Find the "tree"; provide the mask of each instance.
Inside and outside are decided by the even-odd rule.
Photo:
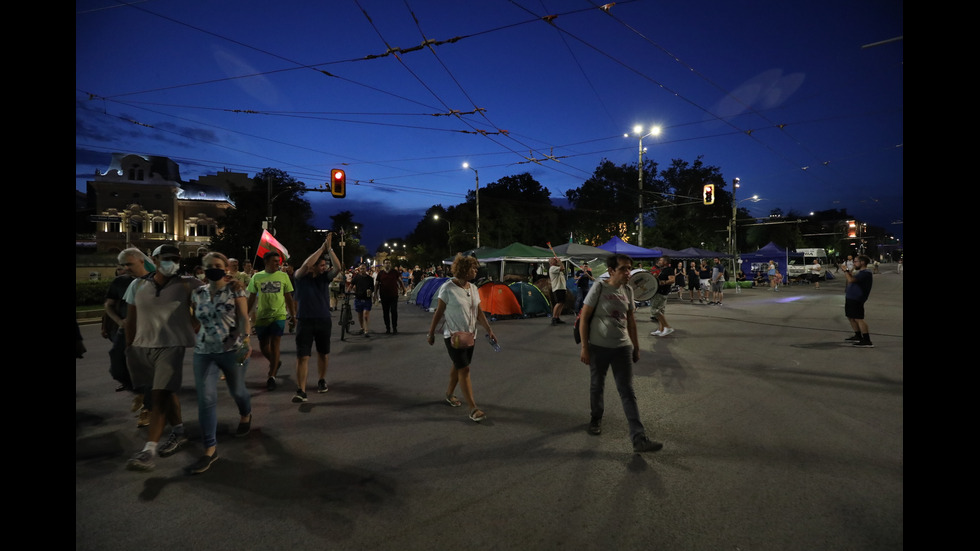
[[[341,238],[333,238],[332,245],[335,252],[345,268],[351,266],[355,258],[362,258],[366,255],[367,251],[360,242],[361,235],[360,231],[363,225],[355,221],[353,213],[346,210],[330,216],[332,224],[330,229]]]
[[[657,204],[652,244],[673,249],[681,249],[694,246],[721,251],[728,250],[728,230],[731,218],[731,194],[724,189],[725,181],[718,167],[705,165],[700,155],[693,164],[679,159],[673,159],[670,167],[662,171],[660,176],[665,188],[664,195]],[[712,205],[703,205],[702,192],[705,184],[715,184],[715,199]]]
[[[313,216],[312,207],[302,196],[305,191],[305,184],[296,180],[283,171],[272,168],[267,168],[255,175],[249,187],[235,186],[229,196],[235,208],[227,210],[219,220],[220,233],[211,239],[210,248],[230,256],[239,256],[243,259],[253,259],[263,231],[263,222],[267,222],[270,212],[276,218],[270,231],[287,249],[291,256],[304,258],[321,244],[310,222]],[[262,263],[257,259],[253,262],[258,269]]]
[[[616,165],[604,158],[591,177],[580,187],[566,191],[566,197],[574,207],[575,231],[580,242],[594,245],[604,243],[614,236],[619,236],[628,241],[633,230],[636,226],[639,206],[638,184],[639,172],[637,165]],[[648,210],[647,197],[660,199],[664,187],[663,182],[655,179],[657,171],[657,163],[647,158],[644,162],[644,210]]]

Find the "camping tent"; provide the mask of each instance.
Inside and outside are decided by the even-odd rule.
[[[417,297],[419,293],[424,286],[426,282],[433,278],[432,275],[424,278],[416,285],[412,289],[409,294],[408,299],[408,303],[417,303]]]
[[[598,248],[617,254],[625,254],[633,258],[657,258],[663,255],[657,250],[648,249],[629,244],[625,242],[616,235]]]
[[[487,265],[487,272],[493,280],[507,283],[509,279],[526,280],[531,271],[533,264],[546,263],[548,259],[554,256],[550,251],[515,242],[501,249],[493,249],[483,253],[477,253],[477,258]]]
[[[450,278],[438,278],[434,277],[426,280],[421,284],[421,288],[416,297],[416,305],[427,310],[431,310],[431,303],[439,288]]]
[[[741,263],[739,269],[746,274],[747,279],[751,280],[755,272],[759,269],[765,270],[769,260],[774,260],[780,272],[784,277],[784,282],[788,272],[788,261],[790,257],[803,257],[802,253],[791,252],[785,249],[778,247],[775,243],[771,242],[756,251],[748,253],[742,253],[740,256]]]
[[[604,259],[615,253],[608,250],[596,247],[575,243],[565,243],[552,248],[559,257],[568,257],[576,262],[583,261],[591,261],[594,259]]]
[[[523,317],[551,316],[552,312],[550,301],[545,296],[539,288],[532,284],[524,282],[515,282],[508,285],[515,296],[521,308]]]
[[[492,322],[504,318],[516,318],[522,316],[522,310],[513,291],[506,285],[502,283],[489,282],[482,285],[478,288],[481,308]]]

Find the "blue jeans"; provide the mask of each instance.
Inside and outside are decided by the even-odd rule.
[[[632,382],[632,346],[627,346],[616,348],[607,348],[589,344],[591,383],[590,390],[591,414],[593,419],[601,419],[604,412],[604,388],[607,371],[611,365],[616,385],[629,426],[629,434],[631,439],[640,434],[644,434],[645,430],[640,420],[638,408]]]
[[[219,353],[193,353],[193,366],[203,444],[206,449],[216,445],[217,415],[217,388],[219,368],[225,375],[229,392],[237,404],[240,416],[245,417],[251,413],[250,396],[245,386],[245,367],[238,365],[235,359],[236,350]]]

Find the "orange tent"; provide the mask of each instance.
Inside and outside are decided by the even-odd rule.
[[[507,317],[515,318],[522,317],[522,310],[512,290],[506,285],[502,283],[488,282],[479,287],[478,291],[480,296],[481,308],[492,322],[500,318]]]

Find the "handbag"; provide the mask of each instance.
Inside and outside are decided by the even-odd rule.
[[[464,331],[451,332],[450,339],[452,347],[456,349],[463,349],[475,346],[475,333]]]

